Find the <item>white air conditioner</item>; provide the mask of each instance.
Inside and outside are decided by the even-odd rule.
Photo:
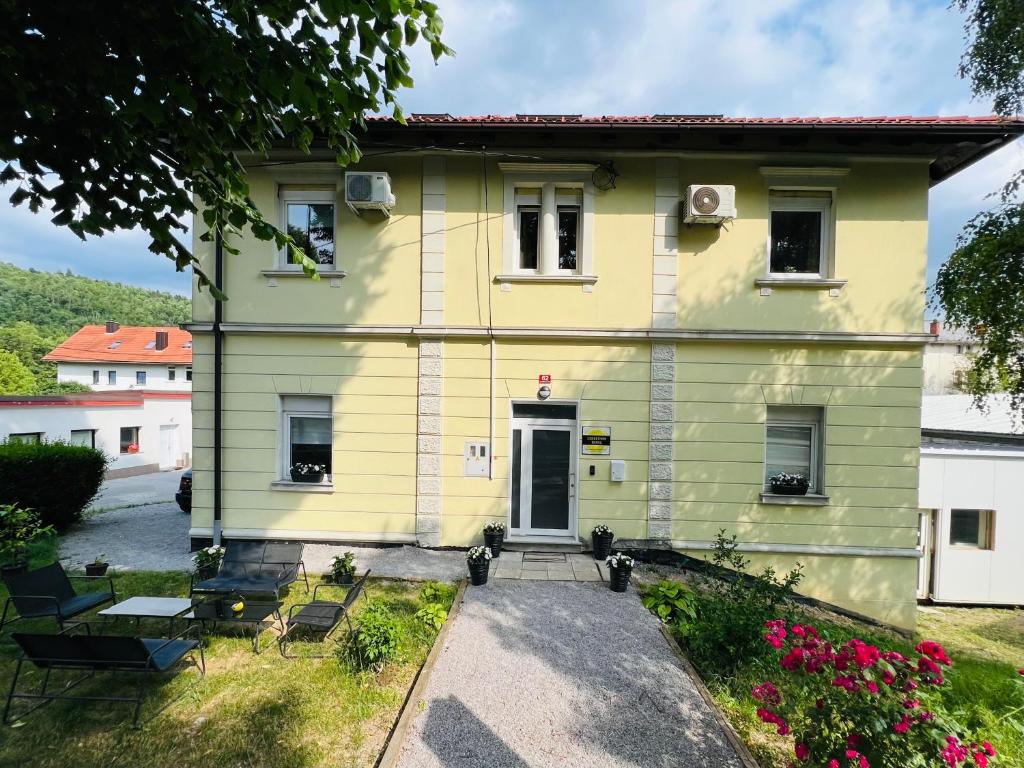
[[[391,188],[390,176],[385,172],[345,172],[345,199],[348,206],[357,213],[361,210],[377,210],[389,215],[391,209],[395,204],[396,200]]]
[[[735,204],[735,187],[731,185],[707,185],[696,184],[687,186],[686,197],[683,203],[683,221],[688,224],[703,223],[720,224],[724,221],[736,218],[737,214]]]

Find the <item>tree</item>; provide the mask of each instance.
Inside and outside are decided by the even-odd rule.
[[[955,251],[938,271],[931,305],[943,309],[948,324],[975,332],[980,344],[966,381],[977,406],[984,409],[985,395],[1006,389],[1013,411],[1024,418],[1024,208],[1019,196],[1024,175],[1017,173],[1004,186],[994,207],[975,216],[960,233]],[[966,48],[961,61],[959,74],[970,81],[974,96],[992,98],[997,113],[1008,118],[1024,111],[1024,4],[1018,0],[954,0],[953,5],[966,14],[965,29]]]
[[[113,13],[105,0],[87,0],[53,5],[0,0],[0,161],[7,161],[0,181],[19,181],[10,199],[15,206],[26,202],[34,212],[48,206],[54,224],[67,227],[81,238],[139,226],[153,238],[149,250],[172,259],[180,271],[191,264],[203,286],[211,284],[179,236],[185,229],[181,217],[198,212],[193,200],[203,200],[204,240],[212,241],[216,233],[237,234],[246,226],[259,239],[272,240],[315,278],[316,265],[288,234],[267,220],[251,200],[239,151],[263,155],[276,146],[308,152],[315,141],[335,154],[341,166],[360,157],[354,131],[363,125],[363,115],[388,104],[401,120],[396,90],[413,85],[404,48],[423,38],[435,60],[451,52],[441,41],[442,20],[429,0],[209,0],[119,3]]]
[[[0,395],[17,394],[30,394],[34,392],[35,386],[35,380],[30,371],[13,352],[0,350]]]

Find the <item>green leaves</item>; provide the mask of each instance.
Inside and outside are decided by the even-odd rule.
[[[992,96],[997,114],[1011,116],[1024,111],[1024,7],[1020,0],[954,0],[953,5],[966,14],[965,33],[967,48],[962,57],[959,69],[960,76],[969,80],[975,96]]]
[[[644,606],[656,614],[663,623],[674,626],[696,620],[696,598],[693,590],[681,582],[662,580],[657,584],[646,589],[642,599]]]

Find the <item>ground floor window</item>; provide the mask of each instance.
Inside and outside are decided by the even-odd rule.
[[[765,487],[770,488],[770,479],[780,474],[799,475],[807,479],[809,493],[823,493],[823,409],[817,407],[795,406],[769,406],[767,411],[765,457]]]
[[[290,479],[294,470],[298,475],[322,473],[329,476],[332,471],[332,402],[330,396],[290,395],[282,397],[282,411],[283,415],[282,436],[283,478]]]
[[[83,430],[71,430],[69,442],[73,445],[95,448],[95,430],[87,429]]]
[[[92,383],[95,385],[100,383],[100,370],[92,370]]]
[[[176,381],[176,368],[173,366],[168,366],[168,381]]]
[[[110,370],[107,374],[108,385],[116,385],[117,381],[117,372],[114,370]]]
[[[192,366],[187,366],[185,370],[185,380],[191,382],[193,379],[193,371]]]
[[[951,511],[950,530],[950,546],[981,549],[993,549],[993,512],[989,510],[976,510],[954,509]]]
[[[12,443],[37,444],[42,442],[43,433],[39,432],[34,432],[32,433],[13,433],[8,436],[8,441]]]
[[[120,454],[131,454],[139,452],[139,445],[140,427],[136,426],[120,427]]]

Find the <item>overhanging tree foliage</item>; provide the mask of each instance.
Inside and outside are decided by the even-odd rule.
[[[82,237],[141,226],[153,238],[149,249],[172,259],[180,270],[192,264],[203,286],[210,283],[183,240],[182,216],[196,212],[193,195],[202,200],[207,241],[218,231],[235,235],[247,226],[256,237],[290,249],[309,275],[315,276],[315,265],[287,234],[265,219],[252,201],[236,150],[264,153],[276,145],[308,152],[315,136],[344,164],[360,157],[353,131],[366,113],[388,106],[401,118],[395,91],[412,85],[405,48],[423,38],[435,59],[451,52],[440,40],[442,22],[435,5],[425,0],[195,0],[127,3],[87,0],[58,4],[0,0],[0,160],[9,163],[0,174],[0,181],[19,181],[10,202],[53,211],[52,221]]]
[[[980,350],[974,359],[967,386],[981,408],[986,395],[1003,389],[1008,392],[1013,410],[1024,418],[1024,208],[1019,198],[1023,176],[1019,171],[1009,180],[998,197],[998,204],[991,210],[980,213],[967,224],[957,240],[957,248],[938,272],[932,302],[945,312],[947,323],[975,332],[980,342]],[[1024,110],[1024,3],[1019,0],[954,0],[953,6],[965,13],[965,48],[959,74],[970,81],[975,96],[992,98],[997,114],[1013,118]]]

